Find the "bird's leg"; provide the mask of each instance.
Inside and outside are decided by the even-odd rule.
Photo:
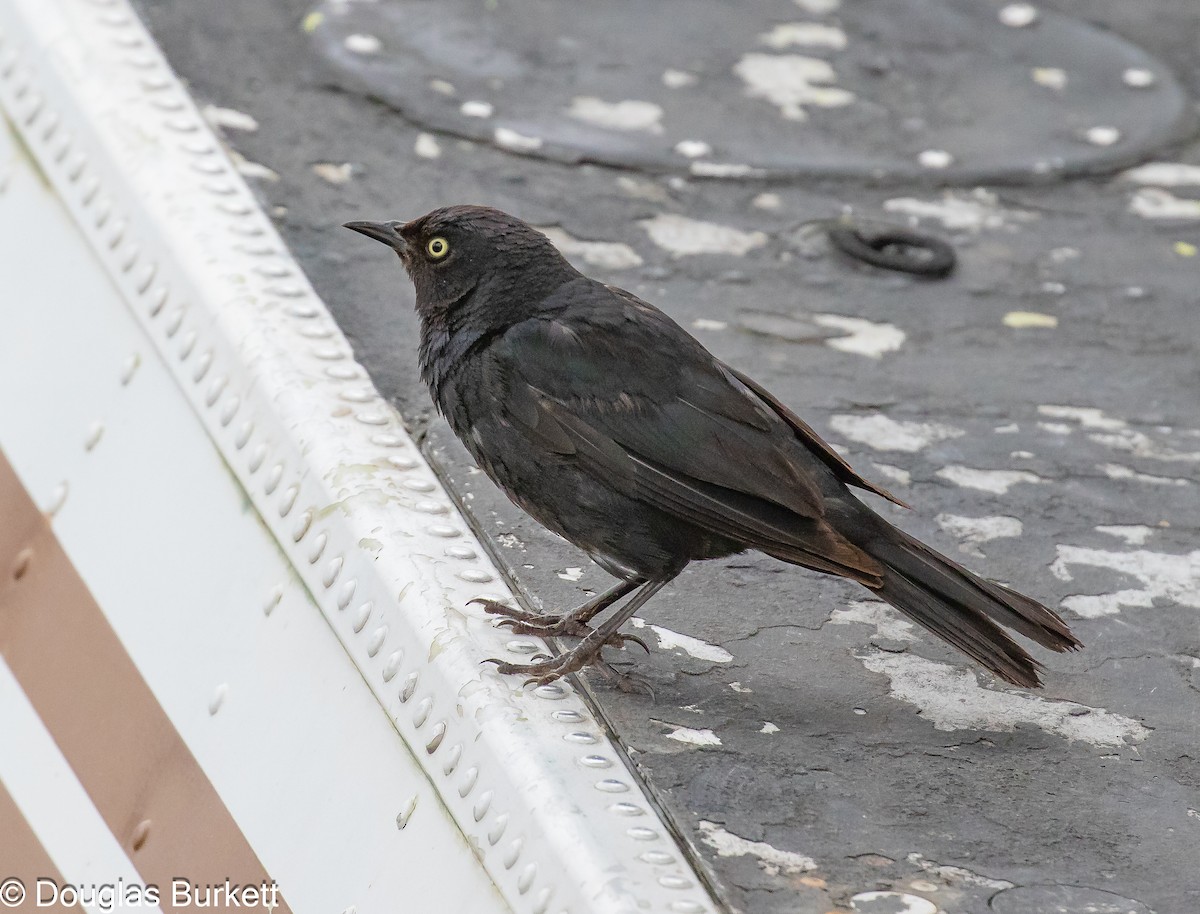
[[[640,578],[629,581],[622,581],[566,614],[541,614],[528,612],[496,601],[479,598],[469,602],[481,604],[486,613],[505,617],[500,624],[508,626],[516,633],[548,637],[566,636],[585,637],[592,631],[587,625],[590,620],[643,583]]]
[[[640,582],[640,588],[630,601],[611,616],[602,624],[590,631],[577,646],[559,656],[527,665],[517,664],[493,660],[499,672],[506,674],[523,673],[532,676],[526,683],[546,684],[596,662],[600,657],[603,647],[618,635],[618,629],[643,605],[676,575],[672,574],[666,578]]]

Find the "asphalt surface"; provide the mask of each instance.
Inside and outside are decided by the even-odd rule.
[[[413,9],[376,33],[337,24],[340,9],[356,17],[371,3],[234,5],[200,0],[143,2],[148,25],[200,100],[235,112],[216,112],[229,145],[380,388],[424,437],[424,447],[531,605],[573,607],[607,577],[582,556],[526,519],[474,467],[434,415],[416,373],[412,291],[397,263],[339,227],[341,221],[413,217],[439,205],[471,201],[505,209],[553,229],[566,252],[587,273],[630,289],[674,315],[721,358],[751,373],[876,480],[916,507],[879,508],[909,531],[994,578],[1061,608],[1086,648],[1070,656],[1047,656],[1046,689],[1036,694],[1004,687],[851,586],[753,554],[693,567],[645,608],[640,634],[655,648],[612,657],[654,694],[624,692],[590,674],[587,686],[722,898],[736,911],[1183,914],[1200,910],[1200,149],[1191,117],[1200,94],[1200,10],[1191,0],[1057,0],[1042,7],[1064,37],[1060,58],[1052,46],[945,39],[937,31],[937,4],[922,4],[920,34],[878,18],[870,31],[821,0],[755,4],[741,50],[686,54],[688,32],[630,45],[641,56],[621,60],[621,44],[593,45],[536,5],[485,4],[475,18],[506,17],[503,27],[465,27],[461,4],[447,4],[444,30],[427,12],[443,4],[378,2]],[[813,222],[847,212],[902,223],[914,220],[956,244],[960,265],[948,280],[928,281],[856,265],[835,254]],[[746,166],[744,128],[769,139],[766,114],[805,170],[801,129],[855,155],[855,133],[838,118],[861,117],[863,148],[898,167],[842,178],[697,177],[690,161]],[[603,73],[603,93],[555,83],[544,112],[533,101],[541,90],[515,87],[479,62],[489,60],[488,36],[575,35],[568,53],[586,61],[597,46],[606,57],[586,72]],[[794,61],[781,72],[758,61],[758,82],[732,71],[750,55],[810,56],[832,62],[852,98],[798,95]],[[377,66],[404,34],[403,22],[422,23],[421,73],[444,72],[433,92],[453,100],[450,109],[400,85],[411,73]],[[887,58],[890,95],[880,95],[843,63],[834,30]],[[868,115],[937,82],[941,100],[901,129]],[[994,143],[1012,151],[997,184],[956,184]],[[1035,90],[1057,94],[1058,120],[1029,86],[990,92],[976,71],[1028,73]],[[1144,159],[1184,167],[1067,178],[1070,156],[1100,172]],[[518,138],[464,123],[525,111]],[[515,80],[563,64],[560,54],[521,54]],[[1119,68],[1073,48],[1072,37],[1105,41]],[[639,8],[605,0],[635,32]],[[762,66],[796,91],[772,97]],[[664,101],[664,86],[697,93],[690,104]],[[571,142],[534,148],[538,128]],[[685,110],[690,138],[670,133]]]

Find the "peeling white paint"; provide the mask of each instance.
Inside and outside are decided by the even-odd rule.
[[[679,154],[689,158],[695,158],[711,154],[712,148],[708,143],[702,140],[696,140],[684,139],[675,144],[674,149]]]
[[[1014,883],[1004,880],[990,878],[973,872],[965,868],[951,865],[941,865],[926,859],[920,853],[909,853],[906,858],[909,863],[918,867],[925,872],[935,876],[945,882],[964,884],[995,890],[1002,890],[1014,887]]]
[[[1125,69],[1122,75],[1122,81],[1128,86],[1135,88],[1146,88],[1153,85],[1157,82],[1157,76],[1151,71],[1147,69],[1134,67]]]
[[[1109,569],[1128,575],[1140,581],[1142,586],[1099,595],[1072,595],[1063,600],[1062,605],[1088,619],[1118,614],[1122,608],[1151,608],[1156,599],[1200,609],[1200,550],[1185,554],[1158,553],[1145,550],[1121,552],[1059,544],[1057,548],[1058,557],[1049,569],[1060,581],[1073,581],[1069,565],[1079,564]]]
[[[279,174],[266,165],[246,159],[235,150],[230,150],[230,156],[236,170],[244,177],[275,182],[279,180]]]
[[[209,124],[216,128],[237,130],[245,132],[256,132],[259,128],[259,124],[253,116],[235,109],[208,104],[201,108],[201,114]]]
[[[937,471],[936,475],[962,487],[975,489],[996,494],[1005,494],[1014,485],[1022,483],[1037,484],[1043,482],[1042,478],[1031,472],[1023,470],[989,470],[973,468],[957,465],[949,465]]]
[[[1187,186],[1200,186],[1200,165],[1166,162],[1152,162],[1123,171],[1120,176],[1122,179],[1145,185],[1154,185],[1160,187]]]
[[[998,16],[1001,23],[1007,26],[1015,28],[1023,28],[1032,25],[1040,17],[1037,8],[1027,2],[1019,2],[1006,5],[1000,10]]]
[[[701,747],[721,746],[723,741],[710,729],[698,729],[679,726],[671,732],[666,734],[666,738],[692,746]]]
[[[1057,90],[1063,90],[1066,86],[1068,80],[1066,72],[1060,68],[1052,67],[1036,67],[1031,70],[1032,80],[1040,85]]]
[[[1186,486],[1190,484],[1189,480],[1184,478],[1159,476],[1138,472],[1124,466],[1110,463],[1101,465],[1100,469],[1109,479],[1132,480],[1154,485],[1165,485]]]
[[[556,574],[560,579],[572,582],[578,582],[583,576],[584,572],[581,567],[569,567]]]
[[[343,43],[346,49],[354,53],[368,55],[378,53],[382,47],[380,39],[376,36],[368,34],[358,33],[347,35]]]
[[[793,875],[816,869],[817,865],[813,858],[797,853],[780,850],[765,842],[752,841],[734,834],[712,822],[701,820],[698,824],[703,841],[715,850],[720,857],[729,857],[752,856],[758,858],[758,864],[768,875],[775,876],[780,874]]]
[[[441,148],[435,136],[429,133],[421,132],[417,137],[414,146],[414,152],[418,157],[431,160],[439,158],[441,154]]]
[[[727,254],[742,256],[754,249],[766,244],[767,236],[760,231],[746,232],[730,227],[688,218],[677,214],[660,214],[650,219],[638,222],[645,229],[654,243],[675,256],[685,256],[703,254]]]
[[[591,96],[580,96],[573,99],[568,115],[572,117],[604,128],[626,131],[644,131],[654,133],[662,133],[661,121],[664,110],[658,105],[651,102],[639,100],[625,100],[617,102],[610,102]]]
[[[576,255],[589,265],[615,270],[628,269],[639,266],[643,263],[642,258],[627,244],[616,242],[587,241],[576,238],[560,228],[554,227],[539,228],[563,254],[569,257]]]
[[[776,210],[780,208],[782,204],[782,200],[778,194],[770,192],[764,192],[755,196],[752,201],[752,205],[758,208],[766,210]]]
[[[498,146],[515,151],[522,152],[534,151],[541,148],[543,140],[539,137],[525,135],[506,127],[496,127],[493,133],[494,140]]]
[[[1037,409],[1039,415],[1073,421],[1079,424],[1082,428],[1109,431],[1125,428],[1127,424],[1124,420],[1108,417],[1101,409],[1090,407],[1081,407],[1062,405],[1039,405]]]
[[[768,734],[768,735],[780,732],[780,728],[772,722],[764,721],[762,726],[758,732],[764,734]]]
[[[910,472],[901,468],[890,465],[879,463],[873,463],[873,466],[884,476],[894,483],[901,486],[910,486],[912,478]]]
[[[697,638],[683,634],[655,625],[648,625],[643,618],[633,617],[631,622],[635,628],[649,628],[657,638],[659,647],[665,650],[679,649],[698,660],[720,663],[728,663],[734,659],[732,654],[718,645],[714,645]]]
[[[925,200],[909,197],[895,198],[885,201],[884,209],[889,212],[904,214],[916,219],[935,219],[948,229],[975,232],[985,229],[1015,228],[1016,224],[1034,221],[1039,217],[1033,212],[1006,208],[1000,205],[997,195],[983,188],[977,188],[967,192],[948,190],[943,193],[940,199]]]
[[[317,163],[312,166],[312,170],[317,176],[331,184],[340,185],[348,183],[353,175],[354,167],[351,163]]]
[[[1138,190],[1131,196],[1129,207],[1130,211],[1147,219],[1180,220],[1200,219],[1200,200],[1179,197],[1167,190],[1155,187],[1146,187]]]
[[[791,120],[806,120],[803,106],[838,107],[851,103],[855,97],[851,92],[827,84],[836,81],[836,73],[826,60],[799,55],[783,55],[752,53],[743,56],[734,67],[734,73],[745,83],[747,95],[763,98],[779,108],[784,118]]]
[[[892,451],[916,452],[935,442],[961,437],[965,434],[963,430],[939,423],[924,423],[894,420],[881,414],[865,415],[836,415],[830,420],[831,427],[840,434],[850,439],[867,445],[877,450]]]
[[[695,84],[698,80],[694,74],[684,71],[673,69],[666,69],[662,75],[662,83],[669,88],[684,88]]]
[[[938,914],[938,906],[930,900],[908,893],[893,891],[868,891],[855,894],[851,899],[851,909],[858,910],[860,904],[877,908],[881,901],[891,914]]]
[[[494,109],[493,105],[485,101],[477,100],[469,100],[462,103],[460,107],[460,113],[466,117],[487,118],[492,116]]]
[[[740,681],[729,682],[729,688],[735,692],[749,694],[754,690],[744,686]]]
[[[1038,427],[1050,433],[1058,435],[1069,435],[1072,430],[1071,426],[1061,423],[1037,422]]]
[[[793,46],[824,47],[839,50],[845,48],[847,41],[845,32],[840,27],[812,22],[779,23],[769,32],[759,36],[760,42],[776,50],[781,50]]]
[[[941,169],[948,168],[954,161],[954,157],[949,151],[940,149],[928,149],[920,152],[917,157],[918,163],[924,167],[934,169]]]
[[[974,673],[910,654],[893,654],[874,650],[859,657],[869,670],[889,676],[891,696],[918,708],[918,716],[933,723],[935,729],[943,731],[969,730],[1012,731],[1024,723],[1073,741],[1082,741],[1097,746],[1117,746],[1145,741],[1150,732],[1138,722],[1102,708],[1095,708],[1069,701],[1057,701],[1012,690],[997,691],[981,687]]]
[[[807,13],[814,15],[824,15],[832,12],[836,10],[840,7],[840,0],[792,0],[798,7]]]
[[[814,314],[812,319],[818,326],[846,331],[848,335],[825,340],[825,345],[838,350],[878,359],[885,353],[900,349],[906,338],[906,333],[889,323],[877,323],[865,319],[829,314]]]
[[[1154,528],[1144,525],[1101,525],[1094,528],[1099,532],[1121,539],[1128,545],[1140,546],[1145,544],[1148,538],[1155,532]]]
[[[699,330],[718,331],[722,331],[728,329],[728,322],[704,318],[699,318],[692,321],[692,327]]]
[[[699,177],[737,178],[752,177],[761,177],[767,173],[764,169],[740,163],[730,163],[694,161],[690,163],[689,168],[690,173]]]
[[[1122,135],[1120,129],[1110,126],[1104,125],[1088,128],[1084,133],[1084,138],[1090,143],[1097,146],[1106,147],[1113,145],[1121,139]]]
[[[1023,532],[1023,524],[1019,519],[1007,516],[968,517],[944,513],[936,516],[935,520],[943,530],[960,540],[960,551],[976,556],[984,555],[977,546],[995,539],[1019,537]]]
[[[914,626],[886,603],[870,600],[849,602],[849,608],[834,610],[827,621],[831,624],[861,624],[874,626],[876,636],[887,640],[912,642],[918,640],[914,634]]]

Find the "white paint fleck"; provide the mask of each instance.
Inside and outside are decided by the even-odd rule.
[[[1065,419],[1077,422],[1085,429],[1114,430],[1124,428],[1127,423],[1123,420],[1107,417],[1101,409],[1090,407],[1080,407],[1061,405],[1038,405],[1038,414],[1053,418]]]
[[[1009,27],[1018,28],[1028,27],[1038,20],[1039,14],[1037,9],[1032,4],[1021,2],[1007,5],[1000,10],[998,16],[1001,23]]]
[[[764,721],[762,726],[758,732],[765,734],[772,734],[780,732],[780,728],[772,722]]]
[[[1036,456],[1032,452],[1021,450],[1010,451],[1010,457],[1017,459],[1032,459]]]
[[[824,15],[832,12],[836,10],[840,7],[840,0],[792,0],[796,5],[805,12],[814,15]]]
[[[1144,525],[1101,525],[1094,527],[1098,532],[1121,539],[1128,545],[1139,546],[1144,545],[1148,538],[1155,532],[1154,528]]]
[[[849,608],[834,610],[827,621],[831,624],[861,624],[873,626],[875,630],[875,636],[886,640],[911,642],[916,640],[913,624],[905,619],[886,603],[870,600],[849,602]]]
[[[714,645],[694,637],[683,634],[655,625],[648,625],[643,618],[634,617],[631,621],[635,628],[649,628],[656,636],[659,647],[665,650],[679,649],[698,660],[720,663],[727,663],[733,660],[733,655],[718,645]]]
[[[692,327],[699,330],[716,331],[722,331],[728,329],[728,323],[724,321],[704,318],[697,318],[692,323]]]
[[[642,220],[638,223],[645,229],[654,243],[677,257],[702,254],[726,254],[741,256],[767,243],[767,236],[759,231],[748,232],[722,225],[688,218],[677,214],[660,214],[651,219]]]
[[[759,36],[760,42],[776,50],[781,50],[793,46],[823,47],[841,50],[846,47],[847,40],[845,32],[840,27],[812,22],[794,22],[775,25],[772,30]]]
[[[867,669],[890,677],[890,695],[918,708],[918,716],[933,723],[935,729],[943,731],[967,730],[1012,731],[1022,724],[1034,726],[1072,741],[1082,741],[1098,746],[1116,746],[1145,740],[1150,732],[1136,721],[1110,711],[1069,701],[1052,700],[1013,690],[994,690],[981,687],[974,672],[931,661],[913,654],[892,654],[881,651],[873,651],[859,656]]]
[[[945,150],[935,149],[924,150],[917,155],[918,163],[923,167],[933,169],[943,169],[949,167],[954,161],[952,154]]]
[[[816,869],[817,865],[813,858],[797,853],[780,850],[765,842],[752,841],[734,834],[712,822],[701,820],[698,824],[703,841],[715,850],[722,857],[752,856],[758,858],[758,864],[768,875],[775,876],[780,874],[793,875]]]
[[[1154,85],[1157,80],[1156,76],[1152,71],[1142,68],[1128,68],[1123,73],[1122,78],[1124,83],[1129,86],[1135,88],[1145,88]]]
[[[235,109],[208,104],[201,108],[201,113],[211,126],[216,128],[237,130],[247,132],[253,132],[259,130],[259,124],[253,116]]]
[[[959,550],[975,556],[983,556],[978,548],[980,544],[1001,538],[1012,538],[1021,536],[1023,532],[1023,524],[1019,519],[1007,516],[968,517],[944,513],[936,516],[936,520],[941,528],[961,541]]]
[[[418,157],[431,160],[441,157],[441,149],[437,139],[433,134],[422,132],[417,135],[414,147],[414,152]]]
[[[1014,887],[1014,883],[1005,880],[995,879],[978,874],[961,867],[949,865],[941,865],[926,859],[920,853],[909,853],[907,857],[907,861],[925,872],[935,876],[941,880],[952,884],[958,883],[996,890],[1002,890]]]
[[[1005,314],[1002,323],[1007,327],[1015,329],[1052,329],[1058,327],[1058,318],[1053,315],[1039,312],[1027,311],[1012,311]]]
[[[1008,424],[994,428],[993,432],[996,434],[1013,434],[1019,432],[1019,424],[1015,423],[1008,423]]]
[[[868,891],[855,894],[851,899],[851,908],[857,910],[861,904],[876,907],[882,901],[887,909],[895,914],[939,914],[937,905],[925,898],[908,893],[893,891]]]
[[[901,468],[886,464],[878,463],[873,463],[874,467],[884,476],[894,483],[903,486],[910,486],[912,477],[910,472]]]
[[[671,732],[666,734],[666,738],[679,742],[698,747],[721,746],[723,741],[710,729],[698,729],[679,726]]]
[[[702,140],[696,140],[684,139],[675,144],[674,149],[679,154],[689,158],[695,158],[711,154],[712,148],[708,143]]]
[[[346,49],[354,53],[368,55],[378,53],[383,45],[378,37],[370,34],[355,33],[346,36],[343,43]]]
[[[991,470],[971,468],[959,465],[949,465],[937,471],[936,475],[961,487],[970,488],[995,494],[1006,494],[1012,486],[1023,483],[1036,484],[1043,482],[1042,478],[1031,472],[1023,470]]]
[[[1138,472],[1124,466],[1116,464],[1104,464],[1099,467],[1108,478],[1118,480],[1132,480],[1154,485],[1166,485],[1185,486],[1190,484],[1189,480],[1183,478],[1159,476]]]
[[[806,120],[806,115],[802,106],[837,107],[851,103],[855,97],[851,92],[828,84],[835,81],[836,73],[826,60],[799,55],[783,55],[752,53],[743,56],[734,67],[734,72],[745,83],[747,95],[765,99],[779,108],[784,118],[791,120]]]
[[[1151,162],[1127,170],[1121,173],[1121,179],[1144,185],[1153,185],[1161,187],[1184,186],[1200,186],[1200,165],[1169,162]]]
[[[752,693],[753,690],[745,686],[739,681],[734,681],[729,683],[730,689],[736,692],[747,694]]]
[[[669,88],[684,88],[693,85],[697,82],[697,77],[693,74],[688,72],[675,69],[666,69],[662,75],[662,83]]]
[[[1069,435],[1072,430],[1071,426],[1061,423],[1037,422],[1038,427],[1050,433],[1058,435]]]
[[[567,567],[564,571],[556,573],[559,578],[570,582],[577,582],[582,578],[584,573],[582,567]]]
[[[1040,85],[1057,90],[1063,90],[1067,83],[1067,73],[1060,68],[1050,67],[1034,67],[1031,72],[1032,80]]]
[[[960,437],[965,434],[964,430],[938,423],[926,423],[894,420],[881,414],[864,415],[836,415],[830,420],[831,427],[840,434],[854,441],[866,444],[876,450],[916,452],[936,442]]]
[[[543,144],[543,138],[525,135],[506,127],[496,127],[493,133],[494,140],[498,146],[518,152],[527,152],[539,149]]]
[[[349,182],[353,174],[354,166],[350,163],[317,163],[312,166],[312,170],[317,176],[331,184],[338,185],[343,185]]]
[[[829,314],[815,314],[812,319],[818,326],[846,331],[847,335],[824,340],[826,346],[842,351],[879,359],[883,353],[899,350],[906,338],[906,334],[890,323],[877,323],[865,319]]]
[[[1179,197],[1165,189],[1154,187],[1147,187],[1137,190],[1131,197],[1129,207],[1130,211],[1147,219],[1184,219],[1188,220],[1200,218],[1200,200]]]
[[[616,178],[616,183],[623,192],[636,199],[642,199],[661,204],[665,204],[670,201],[670,197],[666,190],[659,184],[653,181],[628,175],[621,175]]]
[[[1085,139],[1090,143],[1097,146],[1105,147],[1113,145],[1121,139],[1121,133],[1119,129],[1111,126],[1095,126],[1086,130],[1084,134]]]
[[[477,100],[469,100],[462,103],[460,107],[460,112],[464,117],[487,118],[493,114],[494,108],[492,104],[485,101]]]
[[[1040,405],[1038,409],[1040,415],[1077,422],[1081,428],[1092,431],[1087,436],[1090,440],[1113,449],[1127,452],[1137,457],[1169,462],[1180,461],[1193,462],[1200,461],[1200,451],[1181,451],[1159,444],[1144,432],[1129,428],[1125,420],[1108,416],[1099,408],[1052,405]],[[1165,432],[1170,429],[1158,429]]]
[[[752,205],[758,208],[766,210],[778,210],[782,204],[781,199],[777,193],[765,192],[755,196],[752,201]]]
[[[967,193],[951,190],[944,191],[940,199],[924,200],[910,197],[894,198],[884,202],[884,209],[889,212],[904,214],[917,219],[929,218],[935,219],[948,229],[978,232],[983,229],[1006,229],[1015,230],[1016,224],[1033,221],[1039,217],[1033,212],[1002,207],[996,194],[983,188],[977,188]]]
[[[689,170],[692,175],[699,177],[732,178],[757,177],[765,175],[766,171],[760,168],[741,163],[728,163],[692,161],[689,166]]]
[[[610,102],[591,96],[581,96],[573,99],[568,115],[574,118],[608,129],[628,131],[636,130],[657,133],[662,133],[661,121],[664,110],[658,105],[651,102],[638,100],[625,100],[617,102]]]
[[[263,164],[246,159],[235,150],[230,150],[230,156],[235,168],[243,177],[275,182],[279,180],[279,175],[271,168]]]
[[[1142,586],[1100,595],[1074,595],[1064,599],[1062,605],[1086,618],[1095,618],[1117,614],[1123,608],[1151,608],[1156,599],[1200,609],[1200,550],[1185,554],[1158,553],[1145,550],[1120,552],[1059,544],[1057,548],[1058,556],[1049,570],[1061,581],[1073,581],[1069,566],[1079,564],[1110,569],[1140,580]]]
[[[457,90],[453,84],[446,80],[435,78],[429,81],[428,85],[431,90],[446,96],[451,96],[455,95]]]
[[[539,228],[565,256],[578,256],[587,264],[607,269],[617,270],[633,268],[641,265],[644,261],[629,245],[618,242],[587,241],[576,238],[560,228],[554,227]]]

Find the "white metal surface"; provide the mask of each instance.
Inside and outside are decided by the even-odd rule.
[[[479,665],[486,656],[526,656],[538,643],[508,637],[466,602],[477,595],[505,595],[504,584],[399,423],[350,356],[350,349],[125,0],[11,0],[0,8],[0,101],[142,328],[143,368],[158,357],[200,422],[371,691],[412,754],[403,760],[389,747],[365,748],[360,779],[388,810],[392,839],[418,834],[440,804],[465,838],[451,849],[435,838],[404,847],[450,893],[480,865],[513,911],[706,912],[714,908],[667,829],[583,702],[566,684],[530,690]],[[269,868],[311,869],[307,831],[268,860],[268,837],[243,821],[262,772],[246,772],[250,753],[226,755],[204,731],[227,710],[236,717],[235,695],[252,694],[260,656],[299,651],[304,663],[278,672],[297,705],[291,708],[263,685],[263,713],[280,717],[280,729],[317,739],[304,718],[336,685],[305,672],[304,642],[274,642],[235,611],[212,621],[195,640],[149,618],[143,614],[115,621],[126,644]],[[198,570],[223,550],[217,514],[154,513],[102,485],[105,473],[121,475],[121,465],[102,466],[105,431],[92,455],[57,474],[24,459],[17,468],[33,492],[48,501],[66,473],[77,473],[93,500],[77,500],[74,481],[56,528],[103,606],[131,587],[117,566],[118,533],[141,523],[159,536],[175,525]],[[38,351],[25,351],[19,374],[3,383],[49,386],[32,404],[55,430],[37,439],[47,453],[79,453],[105,419],[104,387],[83,374],[43,369]],[[133,499],[149,503],[193,486],[207,470],[187,455],[213,452],[178,423],[158,428],[147,421],[148,402],[119,422],[127,455],[157,451],[179,437],[178,461],[148,471]],[[107,331],[77,324],[89,301],[87,293],[67,297],[77,312],[40,309],[35,323],[67,360]],[[206,600],[236,602],[244,586],[270,601],[281,568],[249,553],[226,592],[207,591]],[[395,792],[413,759],[439,802],[418,805],[403,834],[396,827]],[[288,618],[298,627],[320,620],[297,588],[285,585]],[[348,742],[373,739],[360,701],[342,724]],[[197,692],[224,684],[230,699],[216,716],[197,706]],[[169,602],[173,583],[146,570],[146,590]],[[328,897],[289,897],[294,910],[331,910]],[[335,813],[307,794],[313,830]],[[367,802],[342,811],[353,827],[373,814]],[[411,899],[398,885],[389,908]],[[0,421],[0,441],[13,450],[11,434]],[[504,909],[496,899],[467,911]],[[207,566],[215,580],[227,569]],[[198,487],[206,502],[220,497]]]

